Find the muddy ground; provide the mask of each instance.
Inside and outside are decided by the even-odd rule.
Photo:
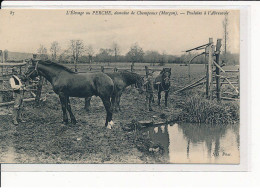
[[[37,107],[34,102],[25,103],[24,112],[24,118],[27,122],[16,126],[12,125],[12,106],[6,107],[0,107],[0,162],[3,163],[166,163],[165,159],[162,152],[150,152],[150,148],[154,146],[150,139],[144,135],[142,129],[140,131],[137,121],[154,121],[154,123],[165,122],[171,120],[176,120],[178,116],[182,111],[180,107],[186,100],[185,96],[194,94],[188,91],[187,93],[175,95],[173,92],[189,83],[187,72],[187,67],[179,66],[175,66],[172,75],[173,80],[169,97],[169,107],[166,109],[163,104],[164,99],[160,108],[156,102],[153,106],[154,111],[148,111],[145,107],[145,95],[140,95],[136,89],[129,87],[124,93],[121,99],[121,112],[113,114],[114,128],[110,130],[104,127],[106,113],[103,105],[101,101],[98,97],[93,97],[91,103],[91,109],[89,113],[84,110],[84,99],[75,98],[71,98],[72,109],[78,122],[76,125],[69,124],[65,125],[61,125],[62,117],[62,113],[60,103],[57,95],[53,93],[49,94],[51,90],[50,86],[43,86],[43,98],[47,92],[47,101],[43,102]],[[204,75],[203,71],[204,65],[200,65],[193,68],[191,80],[196,79]],[[195,90],[200,90],[205,93],[203,85]],[[136,126],[138,130],[132,130]],[[165,97],[163,93],[162,99]],[[156,94],[155,101],[157,101]]]
[[[115,124],[113,129],[108,129],[104,127],[106,113],[101,100],[97,97],[93,97],[91,101],[91,109],[89,113],[84,110],[84,99],[75,98],[71,98],[72,109],[77,120],[77,124],[62,125],[62,113],[58,96],[53,93],[47,95],[47,101],[43,102],[37,107],[34,102],[29,102],[25,103],[24,112],[24,118],[27,123],[22,123],[18,126],[12,125],[12,106],[0,108],[1,115],[0,116],[1,123],[0,130],[0,162],[3,163],[165,163],[164,158],[159,156],[161,154],[148,151],[153,145],[142,133],[139,129],[135,130],[128,130],[138,121],[144,120],[149,121],[153,120],[155,123],[164,122],[168,119],[173,119],[174,115],[177,117],[178,109],[173,107],[173,99],[171,95],[170,99],[169,108],[167,109],[163,106],[160,107],[154,103],[154,111],[148,111],[145,106],[144,95],[139,94],[135,88],[129,87],[122,96],[121,103],[121,112],[113,114],[113,120]]]

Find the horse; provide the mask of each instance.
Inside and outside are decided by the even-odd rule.
[[[163,90],[165,93],[165,107],[167,107],[167,101],[170,88],[170,82],[171,72],[171,68],[163,68],[163,69],[157,77],[155,78],[154,83],[154,90],[155,88],[158,92],[158,104],[160,107],[161,93]]]
[[[112,106],[115,112],[120,111],[121,111],[120,104],[120,100],[121,96],[125,89],[127,87],[131,85],[135,84],[136,88],[138,88],[140,93],[144,92],[143,91],[142,86],[143,88],[143,77],[136,73],[131,72],[127,71],[120,71],[122,72],[105,73],[113,80],[114,86],[114,91],[113,96],[115,96],[115,100],[112,102]],[[85,99],[85,110],[88,111],[89,111],[91,97]]]
[[[28,69],[25,75],[32,79],[40,75],[44,77],[52,84],[53,90],[59,97],[62,109],[63,115],[63,123],[68,125],[68,120],[67,111],[68,111],[71,119],[71,123],[76,124],[76,118],[72,112],[69,97],[73,97],[86,98],[95,95],[100,97],[107,112],[105,126],[111,129],[113,125],[112,116],[112,112],[111,101],[116,99],[112,96],[114,89],[114,84],[111,78],[107,75],[101,72],[93,73],[77,73],[66,67],[60,64],[53,62],[49,60],[44,61],[42,60],[31,60],[31,64]]]

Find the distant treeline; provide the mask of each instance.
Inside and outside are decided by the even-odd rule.
[[[152,50],[144,51],[137,43],[131,46],[129,50],[126,54],[120,54],[120,48],[118,44],[114,43],[111,48],[103,48],[99,49],[99,51],[95,53],[93,48],[91,45],[85,46],[82,40],[71,40],[68,48],[64,50],[61,49],[58,42],[54,41],[49,49],[50,53],[46,47],[40,44],[40,48],[37,51],[37,57],[41,59],[48,59],[62,63],[71,63],[75,64],[82,63],[111,63],[113,62],[148,63],[162,66],[167,63],[188,64],[193,57],[199,54],[194,52],[189,53],[185,53],[181,55],[173,55],[164,53],[160,53],[157,51]],[[32,57],[31,53],[10,52],[6,50],[1,53],[3,60],[9,62],[13,62],[27,59]],[[239,65],[239,54],[233,54],[228,51],[225,55],[223,51],[221,54],[221,63],[225,63],[228,65]],[[200,64],[207,63],[205,60],[205,54],[195,58],[191,63],[196,64]]]
[[[188,64],[191,59],[195,56],[197,55],[197,53],[193,54],[184,54],[179,56],[177,55],[161,54],[155,51],[148,51],[141,55],[135,59],[129,54],[123,55],[119,55],[116,57],[107,53],[103,52],[91,57],[89,56],[83,55],[79,57],[77,62],[80,63],[91,63],[95,62],[102,63],[123,62],[129,62],[148,63],[156,65],[162,65],[162,66],[167,63],[184,64]],[[221,62],[224,63],[224,62],[228,65],[239,65],[239,54],[233,54],[228,52],[226,55],[222,53],[221,58]],[[63,63],[73,63],[73,59],[69,56],[65,55],[61,55],[58,59],[58,62]],[[205,62],[205,55],[201,55],[193,60],[192,61],[191,63],[196,64],[204,64]]]

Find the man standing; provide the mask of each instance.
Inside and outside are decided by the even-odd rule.
[[[151,103],[152,105],[153,95],[153,75],[152,73],[148,73],[147,77],[146,78],[144,83],[146,95],[146,107],[149,108],[149,111],[153,111],[152,107]]]
[[[13,123],[14,125],[18,125],[18,122],[25,122],[22,118],[22,114],[21,110],[23,106],[23,102],[25,87],[22,83],[22,81],[26,81],[26,80],[25,76],[20,76],[20,78],[19,79],[17,71],[13,68],[12,70],[12,74],[13,74],[9,81],[10,81],[11,88],[13,89],[14,102],[13,115]]]

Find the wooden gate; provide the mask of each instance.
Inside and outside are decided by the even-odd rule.
[[[208,99],[213,99],[215,96],[219,100],[223,99],[226,100],[235,100],[239,98],[239,70],[224,70],[223,67],[225,63],[220,62],[221,44],[221,39],[218,39],[216,45],[214,45],[213,38],[209,38],[209,43],[184,51],[187,53],[194,50],[205,50],[205,51],[197,55],[190,60],[188,65],[190,66],[192,60],[201,55],[205,55],[206,63],[206,75],[200,78],[186,86],[176,91],[175,93],[181,92],[205,84],[206,88],[206,95]],[[222,92],[222,86],[227,84],[234,90],[230,92]],[[230,77],[230,73],[236,74]],[[215,90],[215,95],[213,94]],[[229,96],[224,95],[230,95]],[[190,67],[189,70],[190,72]]]

